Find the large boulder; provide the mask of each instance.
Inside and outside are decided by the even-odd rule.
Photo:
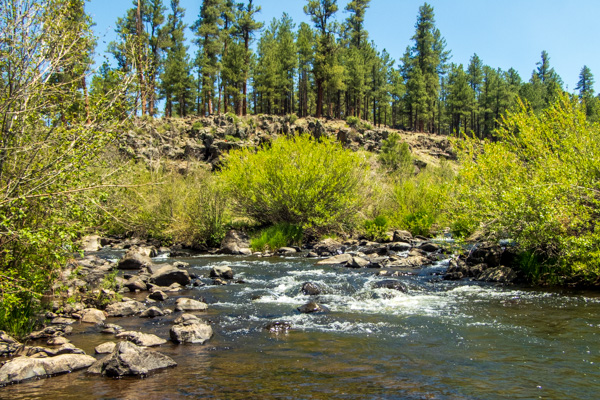
[[[386,267],[409,268],[419,268],[425,265],[428,265],[432,263],[428,258],[421,256],[415,255],[417,256],[411,256],[404,258],[399,259],[389,263]]]
[[[314,246],[313,251],[320,256],[331,256],[343,253],[344,249],[344,245],[336,240],[328,238],[321,241]]]
[[[64,354],[53,357],[41,358],[17,357],[3,365],[0,369],[0,386],[12,383],[16,383],[33,378],[41,378],[49,376],[73,371],[89,367],[96,361],[93,357],[82,354]]]
[[[117,266],[118,269],[127,270],[139,270],[152,264],[151,258],[144,254],[142,254],[138,251],[133,249],[128,251],[118,263]]]
[[[393,242],[410,242],[413,238],[412,234],[410,232],[401,230],[395,230],[393,234]]]
[[[82,311],[82,317],[81,321],[84,323],[88,323],[97,324],[103,322],[106,318],[106,312],[97,309],[91,308],[87,308]]]
[[[185,270],[177,268],[171,265],[166,265],[151,275],[150,282],[156,285],[161,286],[169,286],[174,283],[177,283],[183,286],[185,286],[191,283],[191,279],[188,272]]]
[[[205,311],[209,306],[205,303],[197,300],[186,298],[179,298],[176,302],[175,311]]]
[[[170,336],[172,341],[176,343],[193,343],[202,344],[212,337],[213,333],[211,326],[197,319],[189,319],[181,323],[173,326],[170,330]]]
[[[234,230],[229,230],[226,235],[221,244],[220,253],[226,254],[239,255],[248,255],[252,254],[252,252],[249,247],[250,247],[250,243],[249,236],[245,233],[240,231]]]
[[[145,375],[152,371],[165,368],[177,366],[177,364],[173,359],[161,353],[145,349],[127,341],[118,344],[109,356],[95,362],[88,370],[89,373],[96,374],[101,374],[110,377],[118,377],[130,375]]]
[[[126,340],[134,343],[139,346],[149,347],[158,346],[166,343],[167,341],[155,335],[151,334],[146,334],[141,332],[131,331],[126,331],[116,335],[117,338],[122,338]]]
[[[106,309],[108,316],[113,317],[122,317],[134,315],[140,313],[146,309],[146,307],[143,303],[132,300],[128,300],[130,301],[125,301],[108,305]]]

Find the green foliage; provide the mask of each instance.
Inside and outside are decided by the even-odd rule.
[[[403,176],[397,177],[392,189],[393,197],[387,212],[390,219],[390,225],[394,227],[407,230],[414,234],[423,235],[430,235],[436,225],[440,225],[446,216],[445,207],[450,197],[449,186],[454,174],[447,163],[437,167],[430,166],[417,175]]]
[[[132,188],[116,190],[109,198],[109,203],[105,207],[116,217],[109,220],[106,227],[109,231],[133,234],[139,236],[156,238],[166,243],[178,242],[196,246],[203,245],[213,247],[218,246],[224,237],[229,220],[226,207],[227,201],[223,190],[215,178],[207,171],[202,170],[192,171],[185,176],[167,170],[151,171],[140,165],[130,165],[127,174],[119,178],[136,186]]]
[[[414,169],[412,157],[408,144],[404,142],[402,142],[400,136],[396,133],[392,133],[388,138],[382,142],[381,151],[378,158],[383,167],[389,171],[411,174]]]
[[[235,137],[231,135],[225,135],[225,140],[229,142],[237,142],[241,141],[241,139],[237,137]]]
[[[362,155],[342,148],[340,144],[328,139],[317,141],[306,135],[288,138],[279,137],[268,146],[255,151],[247,149],[233,150],[226,159],[224,167],[220,175],[236,203],[238,210],[262,224],[273,225],[284,222],[318,230],[339,229],[352,225],[362,202],[361,190],[366,184],[367,163]]]
[[[198,131],[204,127],[202,122],[201,121],[197,121],[192,124],[192,128],[194,131]]]
[[[270,227],[259,232],[257,236],[251,240],[250,246],[253,251],[273,251],[279,248],[294,245],[302,245],[303,229],[299,226],[286,223],[282,223]]]
[[[383,240],[387,238],[386,234],[389,222],[385,216],[378,216],[371,220],[365,221],[364,226],[364,236],[369,240],[375,241],[379,241]]]
[[[357,117],[353,116],[349,116],[346,118],[346,122],[349,127],[357,127],[360,121],[361,120]]]
[[[551,274],[532,273],[529,277],[547,282],[552,281],[597,282],[600,275],[600,237],[596,224],[600,209],[598,197],[600,162],[599,126],[588,121],[582,105],[564,95],[550,108],[537,115],[529,108],[522,106],[519,110],[509,113],[496,133],[500,140],[496,142],[479,142],[470,138],[457,143],[460,148],[461,168],[455,189],[457,200],[453,212],[453,219],[471,230],[479,229],[492,238],[513,238],[521,251],[535,254],[538,258],[535,264],[552,265]]]

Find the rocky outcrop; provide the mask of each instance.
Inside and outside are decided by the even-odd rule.
[[[43,378],[86,368],[93,364],[96,360],[90,356],[82,354],[65,354],[53,357],[43,358],[18,357],[4,364],[0,370],[0,386],[12,383],[17,383],[34,378]]]
[[[145,349],[130,342],[125,341],[118,344],[110,355],[102,359],[95,362],[88,370],[89,373],[96,374],[101,374],[110,377],[118,377],[132,375],[146,375],[151,372],[157,370],[176,366],[177,364],[173,359],[161,353]]]

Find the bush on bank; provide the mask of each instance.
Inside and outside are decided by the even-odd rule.
[[[452,214],[453,222],[465,232],[479,230],[492,239],[509,238],[514,240],[522,254],[522,265],[531,280],[544,283],[600,283],[600,229],[596,223],[600,214],[600,130],[598,124],[588,122],[582,105],[564,95],[554,105],[537,116],[527,105],[507,114],[496,134],[499,140],[480,142],[472,137],[456,143],[460,150],[460,170],[455,188],[456,198]]]
[[[243,149],[232,151],[226,158],[224,167],[219,176],[225,184],[238,212],[252,218],[261,224],[274,225],[281,223],[289,223],[320,232],[331,230],[347,230],[355,225],[364,200],[363,196],[368,168],[367,159],[361,154],[345,149],[338,143],[327,138],[316,140],[307,135],[276,138],[272,143],[257,150]]]

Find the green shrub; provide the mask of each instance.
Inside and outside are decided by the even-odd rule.
[[[551,277],[546,274],[529,274],[533,280],[551,281],[600,283],[600,234],[597,223],[600,212],[600,202],[598,198],[600,162],[600,126],[587,121],[583,106],[565,95],[538,116],[526,106],[507,114],[496,134],[498,141],[482,143],[471,138],[458,142],[461,166],[455,188],[457,199],[453,212],[453,219],[472,230],[478,229],[491,238],[512,238],[520,251],[536,255],[536,264],[551,265]]]
[[[198,131],[204,127],[201,121],[197,121],[192,124],[192,128],[194,131]]]
[[[108,231],[126,233],[144,237],[153,237],[166,243],[181,242],[190,245],[218,246],[223,238],[229,221],[224,191],[211,173],[203,170],[193,171],[184,176],[174,172],[161,170],[153,172],[140,165],[132,165],[121,179],[136,186],[126,189],[120,189],[112,193],[106,206],[116,218],[108,219],[107,226]]]
[[[345,149],[338,143],[326,138],[318,142],[307,135],[288,138],[281,137],[257,151],[246,149],[237,150],[230,152],[220,175],[235,200],[239,212],[253,218],[261,224],[272,225],[284,222],[318,230],[339,229],[353,225],[363,200],[361,193],[366,182],[365,178],[368,167],[366,160],[362,155]]]
[[[385,240],[387,238],[388,220],[385,216],[379,216],[371,220],[365,221],[364,226],[365,231],[364,235],[368,240],[377,241]]]
[[[279,248],[294,245],[301,245],[302,242],[303,232],[302,228],[296,225],[281,223],[263,230],[259,232],[259,235],[251,240],[251,247],[253,251],[264,251],[269,250],[273,251]]]
[[[241,139],[237,137],[235,137],[231,135],[226,135],[225,138],[226,141],[231,142],[237,142],[241,141]]]
[[[361,120],[357,117],[353,116],[349,116],[346,118],[346,122],[349,127],[357,127],[360,121]]]
[[[446,217],[445,208],[450,196],[449,187],[454,175],[448,164],[444,163],[438,167],[430,166],[417,175],[397,177],[392,189],[393,197],[388,211],[390,218],[390,224],[394,227],[409,230],[412,234],[429,235],[435,226],[441,224]]]
[[[408,145],[406,142],[402,142],[400,136],[396,133],[392,133],[388,138],[382,142],[381,151],[379,154],[378,159],[382,166],[387,170],[393,172],[398,172],[408,174],[412,173],[414,169],[412,156]]]

